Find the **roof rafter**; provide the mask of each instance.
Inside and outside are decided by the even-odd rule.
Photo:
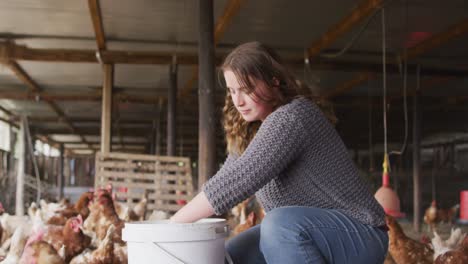
[[[17,128],[21,127],[15,122],[19,122],[20,118],[19,116],[12,112],[8,110],[1,106],[0,107],[0,111],[4,112],[9,118],[10,120],[3,118],[0,119],[2,121],[7,123],[12,126],[16,128]],[[45,142],[54,147],[58,147],[60,143],[54,140],[47,136],[35,135],[34,134],[35,137],[44,142]]]
[[[96,57],[96,52],[92,50],[64,49],[50,49],[30,48],[10,42],[0,42],[0,60],[3,56],[12,60],[21,60],[47,62],[64,62],[75,63],[80,62],[99,63]],[[165,52],[150,52],[118,51],[104,50],[100,52],[102,62],[110,64],[129,64],[152,65],[167,65],[172,63],[173,58],[173,54]],[[328,71],[345,71],[349,72],[364,71],[379,73],[381,64],[369,62],[345,61],[336,59],[332,61],[315,60],[310,63],[311,70]],[[461,76],[466,76],[466,70],[462,69],[449,69],[428,67],[424,67],[421,71],[421,75],[452,76],[456,77]],[[196,65],[198,61],[197,54],[186,53],[184,54],[177,54],[177,61],[178,65]],[[285,62],[292,66],[299,66],[303,67],[303,57],[298,56],[285,58]],[[392,62],[387,63],[388,73],[399,73],[399,67]],[[408,72],[414,72],[417,66],[413,64],[408,64]],[[218,66],[221,62],[223,54],[218,54],[216,59]]]
[[[101,11],[99,3],[99,0],[88,0],[88,4],[95,34],[97,44],[99,51],[104,50],[106,50],[106,42],[102,21]]]
[[[308,50],[308,55],[309,59],[317,56],[324,49],[330,46],[336,39],[344,34],[354,27],[357,24],[381,7],[383,0],[363,0],[349,15],[344,18],[338,23],[331,28],[321,38],[314,42]]]
[[[468,33],[468,19],[466,19],[461,22],[455,25],[453,25],[446,30],[437,34],[436,34],[412,47],[407,50],[402,52],[395,57],[395,62],[404,61],[409,59],[413,59],[436,48],[437,48],[450,41],[467,33]],[[339,85],[329,93],[333,93],[338,96],[340,93],[332,92],[338,89],[343,85]],[[428,81],[429,84],[433,82],[438,82],[441,76],[436,76],[433,81]],[[354,87],[349,87],[348,91],[358,85],[360,83],[356,83]],[[353,78],[357,79],[358,77]]]
[[[39,86],[26,72],[19,64],[11,60],[8,59],[0,61],[15,74],[17,78],[27,85],[29,91],[34,93],[40,96],[42,90]],[[48,100],[44,100],[51,108],[60,118],[60,121],[64,122],[69,128],[73,133],[78,134],[83,142],[87,144],[86,139],[80,134],[78,132],[71,122],[67,118],[65,114],[55,102]]]

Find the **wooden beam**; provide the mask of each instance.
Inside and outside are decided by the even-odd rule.
[[[37,126],[33,126],[34,128],[34,132],[40,135],[75,135],[67,129],[63,128],[50,128]],[[122,135],[125,137],[141,137],[148,138],[150,131],[150,127],[134,128],[130,128],[122,127]],[[99,126],[86,126],[79,129],[80,134],[87,136],[99,136],[101,130]],[[184,143],[188,141],[187,137],[198,138],[198,130],[195,129],[191,130],[187,129],[188,130],[178,131],[178,136],[181,135],[184,137]],[[216,138],[223,139],[223,135],[221,133],[212,137]],[[163,141],[165,142],[165,138],[163,137]]]
[[[421,129],[421,115],[419,105],[419,92],[418,90],[413,98],[413,142],[412,146],[413,152],[413,212],[413,229],[418,232],[420,232],[421,208],[422,193],[421,190],[421,179],[420,174],[421,166],[420,162],[421,150],[420,151],[421,135],[420,131]]]
[[[36,82],[35,83],[32,79],[17,62],[10,60],[5,64],[16,76],[19,79],[29,87],[29,90],[35,93],[39,93],[41,91],[39,87]]]
[[[19,154],[17,168],[16,190],[15,209],[15,214],[18,216],[24,216],[24,211],[25,204],[24,201],[25,177],[26,155],[27,157],[26,148],[27,145],[26,140],[26,130],[25,123],[21,119],[20,125],[20,129],[18,135],[18,141],[20,142]]]
[[[176,155],[175,151],[176,147],[176,135],[177,113],[177,86],[178,66],[175,61],[169,66],[169,73],[170,87],[168,90],[167,113],[167,134],[166,132],[167,140],[167,156],[174,156]]]
[[[59,167],[59,172],[57,176],[57,185],[59,193],[59,199],[62,199],[64,196],[65,177],[64,172],[64,159],[65,149],[63,144],[60,144],[60,148]]]
[[[10,42],[0,42],[0,53],[5,59],[34,61],[51,62],[58,62],[99,63],[94,50],[70,49],[50,49],[30,48],[24,45],[20,45]],[[166,65],[171,63],[173,54],[166,52],[133,51],[109,50],[101,50],[100,53],[101,59],[103,63],[116,64],[159,64]],[[185,65],[194,65],[198,63],[198,58],[196,54],[182,53],[177,53],[178,64]]]
[[[378,74],[382,74],[382,63],[369,62],[347,61],[334,60],[332,61],[317,60],[312,62],[309,66],[311,70],[320,71],[331,71],[354,72],[368,72]],[[422,67],[421,72],[421,76],[433,76],[437,77],[441,76],[450,77],[457,77],[464,78],[468,73],[468,69],[450,69],[438,67]],[[386,66],[388,74],[396,74],[400,75],[400,70],[399,66],[393,63],[390,57],[388,57]],[[302,59],[290,59],[285,61],[291,66],[296,67],[303,67],[304,63]],[[408,75],[414,75],[418,66],[415,64],[408,64]]]
[[[224,34],[229,24],[233,19],[236,16],[245,0],[230,0],[226,5],[223,14],[218,21],[215,27],[214,32],[214,42],[215,46],[218,44],[221,38]]]
[[[10,120],[6,119],[7,118],[0,117],[0,121],[5,122],[3,123],[9,124],[9,125],[19,129],[19,125]]]
[[[113,76],[113,65],[104,65],[104,80],[103,89],[102,106],[101,129],[101,153],[108,153],[112,150],[110,148],[111,138],[111,116],[112,102],[111,98],[112,94]]]
[[[371,74],[367,72],[362,72],[352,79],[340,84],[329,92],[322,96],[326,99],[330,99],[338,95],[342,94],[367,81],[371,78]]]
[[[19,128],[20,126],[14,122],[21,122],[20,116],[8,110],[1,106],[0,107],[0,111],[4,112],[7,115],[10,120],[5,120],[5,122],[10,122],[9,124],[14,127]],[[44,142],[45,142],[51,146],[56,147],[58,146],[58,143],[50,138],[46,136],[34,135],[35,137],[36,138]],[[56,122],[60,121],[59,118],[56,118]]]
[[[88,0],[88,4],[95,35],[98,48],[99,51],[104,50],[106,50],[106,44],[105,35],[102,22],[101,9],[100,10],[99,0]]]
[[[113,119],[114,123],[113,126],[115,126],[117,131],[117,136],[119,140],[121,145],[123,146],[124,144],[123,138],[121,132],[121,120],[119,107],[118,102],[114,101],[112,104],[111,108],[113,108],[112,115],[111,122],[111,124]]]
[[[415,58],[436,48],[468,32],[468,19],[466,19],[461,22],[438,34],[433,36],[430,38],[423,41],[405,52],[401,52],[395,59],[395,62],[402,61]]]
[[[39,93],[25,92],[0,92],[0,99],[23,100],[32,100],[37,101],[35,100],[54,101],[99,101],[101,98],[101,92],[97,93],[83,94],[84,93],[76,94],[55,94],[44,92]]]
[[[9,42],[0,42],[0,54],[4,54],[6,60],[21,60],[47,62],[67,62],[71,63],[78,62],[98,63],[96,56],[96,52],[92,50],[56,49],[43,49],[29,48]],[[173,53],[163,52],[115,51],[104,50],[100,52],[103,64],[139,64],[162,65],[169,65],[172,61]],[[376,73],[381,73],[381,64],[370,62],[347,61],[339,60],[328,61],[322,59],[320,60],[313,60],[310,64],[311,70],[324,71],[336,71],[353,72],[366,71]],[[467,69],[454,69],[427,67],[423,67],[421,74],[425,76],[443,76],[464,77],[467,73]],[[177,61],[179,65],[197,65],[198,61],[198,54],[185,54],[177,53]],[[303,67],[303,57],[293,57],[285,58],[285,63],[293,67]],[[387,64],[387,69],[389,74],[399,74],[399,68],[390,58]],[[184,87],[185,95],[186,95],[188,87],[192,87],[197,78],[198,71],[193,71],[191,78]],[[408,64],[408,73],[414,73],[417,65]],[[218,54],[216,57],[216,65],[220,64],[225,54]],[[178,94],[182,97],[182,91]]]
[[[331,45],[336,39],[344,34],[354,27],[357,24],[381,7],[383,0],[364,0],[347,16],[341,20],[338,24],[334,25],[331,29],[318,40],[312,44],[308,51],[308,55],[309,59],[316,57],[321,51]]]
[[[24,70],[21,66],[14,61],[8,60],[6,62],[2,61],[9,69],[13,71],[16,76],[24,83],[26,84],[29,89],[29,92],[35,93],[36,95],[40,96],[42,90],[39,86]],[[57,104],[53,101],[45,101],[51,108],[61,119],[61,121],[67,125],[73,133],[76,133],[76,129],[73,126],[68,120],[66,116]],[[81,135],[80,136],[83,142],[86,143],[86,139]]]
[[[81,142],[71,141],[61,141],[60,144],[63,144],[69,146],[78,145],[82,145],[82,143]],[[126,142],[125,140],[125,145],[141,145],[145,146],[149,143],[147,142],[132,142],[127,140]],[[88,141],[93,145],[98,145],[100,148],[100,141]],[[119,142],[115,142],[115,141],[111,144],[114,145],[123,145]]]
[[[85,94],[81,93],[77,94],[59,94],[43,92],[38,93],[28,92],[0,92],[0,99],[23,100],[30,100],[57,101],[100,101],[102,98],[101,92]],[[123,93],[117,93],[113,95],[113,101],[129,103],[150,104],[154,104],[158,102],[160,98],[166,101],[166,96],[149,94],[150,95],[131,95]]]
[[[463,21],[457,24],[452,26],[446,30],[435,35],[425,40],[413,47],[408,50],[406,54],[402,53],[400,56],[402,60],[407,60],[415,58],[432,50],[441,46],[446,43],[455,39],[456,38],[468,33],[468,19],[464,19]]]
[[[199,125],[198,129],[199,133],[198,177],[198,189],[201,190],[202,185],[211,177],[216,173],[216,149],[215,142],[216,136],[215,113],[215,102],[214,98],[215,88],[215,68],[214,57],[215,43],[213,39],[213,0],[200,0],[199,5],[199,62],[200,60],[199,69],[198,95],[199,101]]]
[[[148,117],[128,118],[120,118],[121,124],[137,124],[135,125],[147,124],[148,126],[152,125],[153,120],[157,121],[160,120],[159,118]],[[54,123],[60,120],[58,117],[42,116],[29,116],[29,121],[33,123],[38,122],[42,123],[46,123],[50,122]],[[101,120],[100,118],[84,117],[73,117],[68,119],[73,123],[93,123],[100,124]],[[177,119],[185,124],[192,124],[194,125],[198,124],[195,117],[189,116],[179,116]],[[161,118],[162,122],[166,119]],[[193,120],[195,122],[189,122]],[[14,120],[17,121],[16,117]]]
[[[438,85],[444,84],[445,83],[454,79],[451,77],[445,77],[442,76],[438,77],[433,77],[429,79],[427,79],[421,82],[420,93],[424,90],[430,89]],[[403,97],[403,94],[397,94],[399,95],[394,95],[389,97],[389,102],[399,99]],[[410,97],[415,96],[417,90],[414,88],[408,91],[407,92],[407,96]]]
[[[245,1],[246,0],[229,0],[225,7],[223,14],[217,22],[215,26],[213,41],[214,41],[214,48],[218,44],[226,29],[229,24],[238,12],[239,12],[240,8]],[[198,67],[194,67],[191,77],[179,94],[179,97],[185,97],[189,96],[193,87],[198,76]]]
[[[4,112],[5,114],[12,118],[18,118],[18,116],[14,114],[13,113],[2,106],[0,104],[0,111]]]

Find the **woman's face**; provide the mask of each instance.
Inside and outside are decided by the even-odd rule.
[[[271,92],[270,90],[263,81],[252,79],[252,83],[254,84],[254,92],[248,94],[246,89],[239,82],[233,71],[229,70],[224,71],[224,76],[229,93],[230,92],[233,103],[237,110],[241,115],[245,121],[250,122],[260,120],[262,121],[271,113],[273,109],[272,105],[264,101],[259,98],[271,98]]]

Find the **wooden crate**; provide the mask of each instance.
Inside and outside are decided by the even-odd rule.
[[[131,207],[138,203],[146,192],[148,199],[148,211],[157,210],[162,210],[168,212],[174,212],[182,207],[184,201],[189,201],[193,196],[193,188],[190,158],[184,157],[176,157],[119,153],[109,153],[104,155],[99,152],[96,155],[96,163],[95,188],[105,187],[109,184],[112,184],[118,200],[126,203]]]

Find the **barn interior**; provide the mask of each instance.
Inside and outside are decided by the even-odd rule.
[[[25,214],[32,202],[38,203],[41,198],[54,202],[68,196],[74,202],[86,191],[112,183],[127,205],[136,205],[144,191],[130,191],[129,185],[141,189],[148,182],[125,179],[127,173],[144,180],[154,174],[183,175],[170,183],[177,187],[166,193],[152,192],[149,200],[155,210],[177,211],[222,166],[227,154],[222,122],[222,111],[227,91],[218,67],[225,56],[239,44],[257,40],[274,48],[298,79],[337,119],[335,127],[373,193],[382,186],[382,164],[385,154],[389,156],[390,184],[399,199],[399,208],[415,236],[424,231],[424,212],[435,199],[439,208],[450,208],[458,204],[460,208],[456,218],[468,222],[468,2],[463,0],[442,1],[432,0],[357,0],[349,1],[221,0],[213,1],[169,0],[147,1],[99,0],[77,1],[42,0],[2,0],[0,7],[0,201],[8,214]],[[151,166],[167,162],[168,171],[159,171]]]

